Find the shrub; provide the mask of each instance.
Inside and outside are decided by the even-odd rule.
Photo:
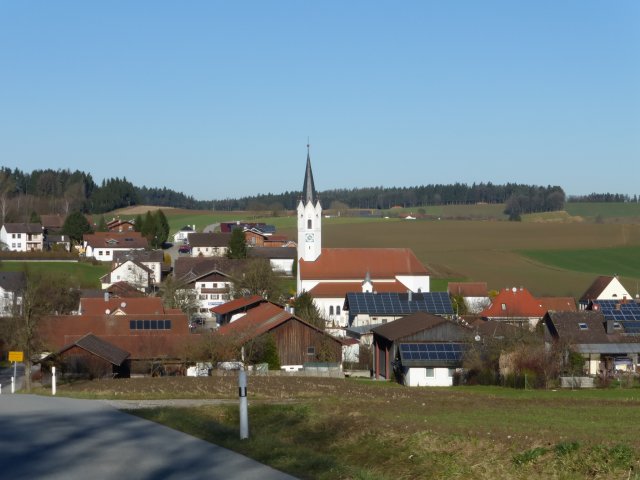
[[[512,457],[512,462],[518,466],[526,464],[531,462],[537,458],[548,453],[549,449],[542,447],[537,447],[530,450],[517,454]]]

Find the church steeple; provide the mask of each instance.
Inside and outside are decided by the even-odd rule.
[[[317,192],[316,193],[313,177],[310,158],[310,146],[311,145],[307,144],[307,157],[306,168],[303,187],[302,196],[302,200],[305,205],[309,202],[313,204],[317,203],[318,199]]]

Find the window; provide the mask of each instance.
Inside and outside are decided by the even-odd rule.
[[[103,255],[103,251],[101,250],[98,251],[98,256],[102,256]]]
[[[334,314],[334,310],[333,306],[330,306],[329,309],[329,315],[333,315]]]
[[[211,296],[210,294],[210,299],[213,300],[217,300],[219,299],[219,295],[217,294],[212,294]]]
[[[581,331],[582,330],[587,330],[588,328],[588,327],[587,323],[579,322],[578,325]]]
[[[314,346],[311,346],[307,347],[307,356],[315,356],[315,348]]]
[[[208,296],[205,294],[201,294],[203,295],[199,295],[198,298],[200,300],[207,300]]]
[[[336,315],[340,315],[340,306],[336,306]]]
[[[426,368],[426,377],[429,378],[433,378],[435,377],[434,368]]]
[[[307,224],[307,229],[312,229],[312,220],[310,219],[308,219]]]

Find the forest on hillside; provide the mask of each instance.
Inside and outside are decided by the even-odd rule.
[[[60,214],[65,216],[72,211],[99,214],[134,205],[153,205],[188,209],[229,211],[236,210],[268,211],[275,212],[295,209],[301,195],[301,191],[289,191],[278,194],[271,193],[245,197],[202,201],[185,194],[166,188],[137,187],[125,178],[113,177],[96,184],[90,173],[79,171],[44,169],[30,172],[0,167],[0,213],[2,222],[17,221],[26,221],[35,214]],[[476,204],[480,203],[505,204],[505,211],[513,220],[525,213],[562,210],[566,199],[565,193],[560,186],[539,186],[510,183],[497,185],[490,183],[459,184],[434,184],[410,187],[381,187],[326,190],[318,193],[324,208],[387,209],[398,206],[408,208],[433,205],[454,204]],[[637,201],[637,195],[633,199],[625,194],[594,194],[581,197],[571,197],[569,201]]]

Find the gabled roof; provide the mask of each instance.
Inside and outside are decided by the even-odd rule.
[[[252,257],[256,257],[274,259],[291,259],[295,260],[296,256],[297,250],[296,248],[288,247],[252,247],[248,249],[248,256]]]
[[[42,234],[43,232],[42,224],[38,223],[5,223],[4,227],[7,233],[17,233],[38,234]]]
[[[174,267],[174,276],[179,281],[189,283],[213,273],[217,272],[228,277],[237,270],[244,264],[244,260],[233,259],[229,259],[225,257],[180,257],[175,260]]]
[[[463,297],[488,297],[488,290],[486,282],[449,282],[447,289],[448,293],[455,295],[460,295]]]
[[[79,347],[88,352],[109,362],[114,365],[119,366],[128,358],[130,357],[130,353],[94,335],[90,333],[72,343],[64,347],[54,355],[59,355],[72,348],[75,346]]]
[[[26,276],[24,272],[20,271],[15,272],[9,271],[0,271],[0,286],[4,291],[18,292],[24,290],[26,287]]]
[[[349,311],[349,316],[362,314],[375,315],[389,315],[394,316],[407,315],[416,312],[428,312],[432,314],[447,315],[453,315],[453,309],[449,295],[445,292],[406,293],[384,292],[378,293],[348,292],[344,304],[344,309]]]
[[[491,305],[480,313],[479,315],[486,318],[541,318],[546,311],[539,300],[532,295],[526,288],[515,288],[511,289],[507,288],[500,291],[498,295],[494,298]]]
[[[228,314],[237,311],[243,311],[248,307],[257,305],[261,303],[265,303],[266,301],[264,298],[258,295],[253,295],[251,296],[238,298],[215,307],[210,309],[212,313],[222,315]]]
[[[106,291],[113,297],[127,298],[132,297],[143,297],[144,295],[141,291],[137,290],[134,286],[125,281],[119,281],[114,283],[102,292]],[[102,297],[105,295],[103,293]],[[98,298],[97,296],[93,298]]]
[[[188,236],[188,241],[191,247],[228,247],[231,237],[231,233],[213,233],[190,233]]]
[[[442,317],[423,312],[417,312],[394,321],[379,326],[372,329],[373,333],[392,341],[412,335],[425,330],[431,329],[438,325],[445,323],[454,323]]]
[[[224,325],[219,328],[217,332],[223,335],[237,335],[246,340],[252,339],[265,333],[290,320],[298,321],[312,328],[321,332],[321,330],[314,326],[307,323],[286,310],[281,306],[269,302],[261,304],[254,308],[249,310],[246,315],[230,323]]]
[[[122,263],[128,260],[132,260],[143,263],[155,263],[164,261],[164,254],[163,250],[133,250],[129,251],[115,251],[113,255],[113,263]]]
[[[428,276],[428,272],[415,255],[411,249],[403,248],[323,248],[319,257],[314,261],[310,262],[300,259],[300,279],[305,280],[362,280],[369,271],[372,281],[382,279],[392,279],[399,275]]]
[[[580,299],[580,303],[585,303],[591,300],[597,300],[604,291],[616,278],[615,276],[598,276],[585,292]],[[632,298],[631,297],[627,291],[628,298]]]
[[[111,277],[114,272],[123,268],[129,263],[136,266],[146,274],[147,278],[154,273],[150,268],[143,264],[137,261],[131,260],[127,260],[122,263],[111,269],[111,271],[99,278],[102,283],[111,283]]]
[[[108,298],[105,302],[105,298],[80,298],[80,310],[83,315],[104,315],[107,310],[111,313],[118,311],[128,315],[141,314],[164,314],[165,310],[160,297],[131,297],[126,299],[118,298]]]
[[[124,249],[147,248],[148,244],[147,239],[142,236],[140,232],[131,231],[127,232],[95,232],[91,234],[84,234],[83,239],[87,244],[93,248],[115,248]]]
[[[362,292],[362,282],[321,282],[307,292],[315,298],[344,298],[349,292],[358,293]],[[391,282],[372,282],[373,290],[378,293],[406,293],[407,287],[396,280]]]
[[[583,345],[599,345],[598,350],[602,353],[619,353],[606,346],[612,344],[635,344],[635,351],[640,353],[640,335],[627,335],[622,328],[614,329],[612,333],[606,333],[606,320],[602,312],[588,311],[580,311],[578,312],[548,312],[544,318],[545,325],[552,336],[566,342],[575,347],[580,351],[592,351],[593,349],[579,347]]]
[[[65,218],[58,214],[47,214],[39,216],[43,227],[49,229],[60,229],[63,227]]]

